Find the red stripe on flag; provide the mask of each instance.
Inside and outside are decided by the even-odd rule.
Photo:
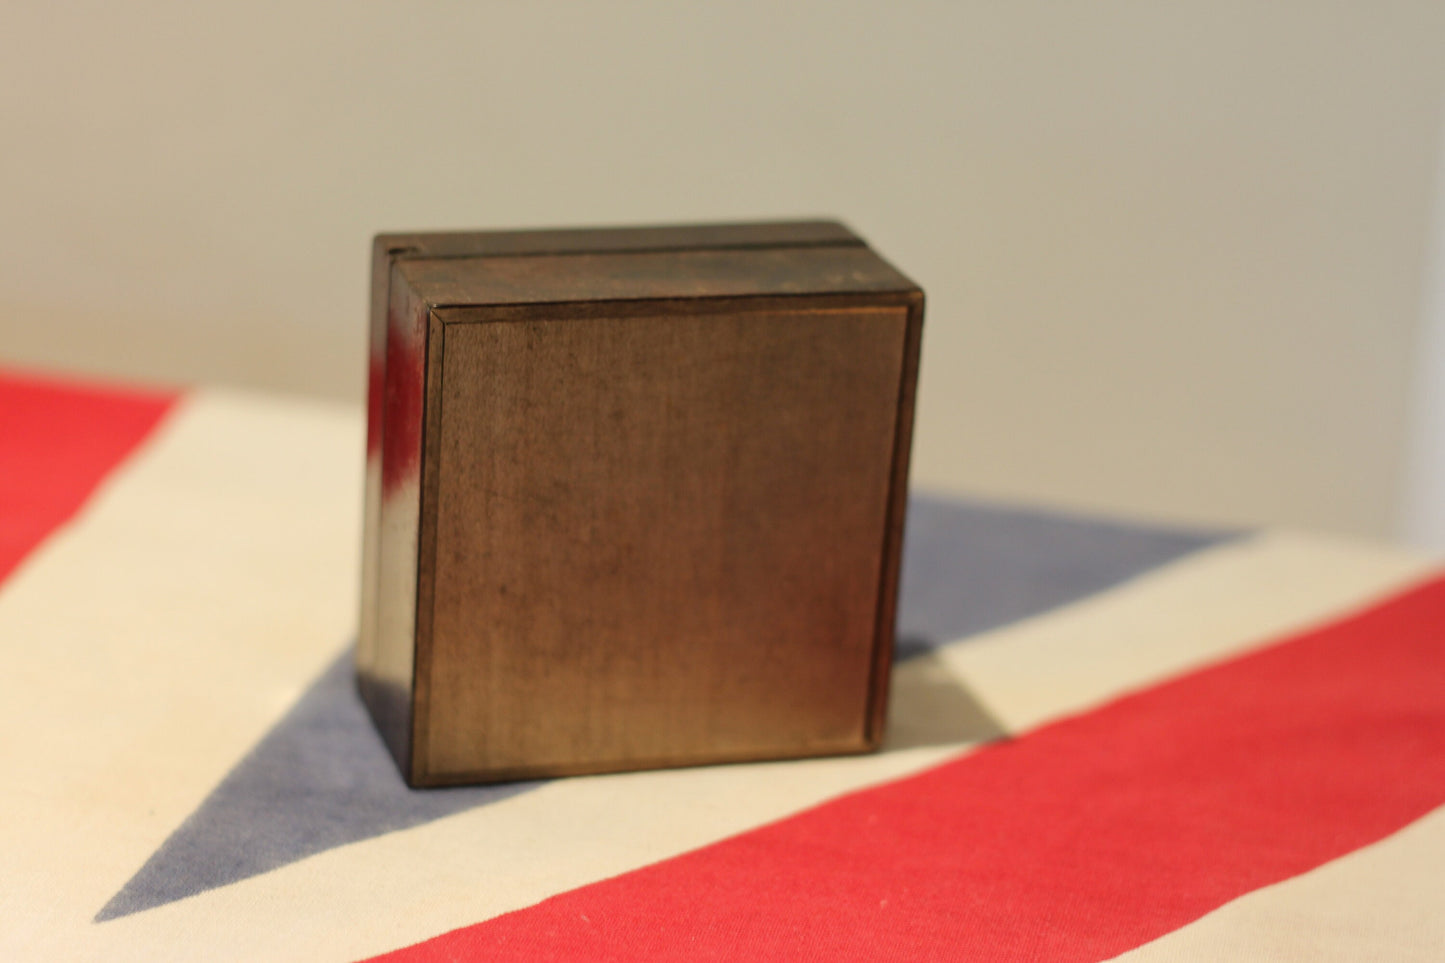
[[[1286,879],[1382,838],[1445,802],[1445,580],[1432,582],[1363,613],[1239,659],[1200,671],[897,782],[855,793],[765,827],[382,957],[394,961],[481,959],[596,960],[1104,960],[1163,935],[1252,890]]]
[[[0,372],[0,583],[45,538],[75,514],[99,483],[148,435],[175,400],[173,395],[106,388],[85,387]]]

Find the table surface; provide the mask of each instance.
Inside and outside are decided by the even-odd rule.
[[[0,959],[676,959],[1445,960],[1445,582],[1436,563],[1387,546],[1290,532],[1191,532],[915,494],[910,502],[889,734],[874,756],[675,770],[420,792],[406,790],[356,699],[350,672],[360,541],[361,414],[346,407],[205,389],[163,394],[0,373],[0,896]]]

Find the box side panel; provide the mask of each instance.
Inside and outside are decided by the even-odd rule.
[[[920,360],[924,297],[921,289],[910,294],[899,381],[888,517],[884,532],[875,646],[873,687],[868,722],[868,743],[876,748],[882,741],[886,723],[896,629],[897,608],[907,504],[908,484],[917,382]]]
[[[421,482],[417,548],[414,661],[412,675],[412,709],[410,782],[416,786],[423,775],[422,762],[428,758],[429,718],[435,588],[437,565],[438,494],[440,486],[441,427],[443,419],[446,325],[433,311],[427,317],[425,408],[422,415]]]
[[[361,605],[356,654],[356,663],[360,672],[376,662],[376,633],[379,568],[379,539],[381,515],[381,442],[384,426],[382,405],[385,385],[388,297],[392,261],[382,237],[373,241],[369,325],[367,389],[367,421],[363,521]]]
[[[879,599],[894,477],[898,398],[908,330],[906,305],[810,307],[806,298],[788,307],[750,308],[748,301],[691,305],[691,313],[558,317],[538,308],[530,319],[447,325],[437,513],[434,613],[423,781],[434,782],[863,750],[868,744]]]
[[[358,651],[359,684],[364,699],[382,735],[405,774],[411,771],[412,692],[416,618],[416,594],[421,482],[421,450],[426,372],[428,308],[392,267],[386,325],[382,385],[378,508],[374,528],[376,560],[371,599],[365,604],[374,609],[369,643]]]

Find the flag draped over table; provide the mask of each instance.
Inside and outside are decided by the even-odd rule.
[[[0,376],[0,960],[100,959],[391,960],[511,959],[984,960],[1445,959],[1445,583],[1434,564],[1387,547],[1293,533],[1187,533],[916,496],[911,507],[889,740],[878,755],[602,776],[454,790],[407,791],[354,697],[347,661],[357,602],[362,422],[353,409],[208,390],[170,395]]]

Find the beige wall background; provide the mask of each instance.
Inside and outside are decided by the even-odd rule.
[[[1397,532],[1427,289],[1445,81],[1445,3],[1427,2],[896,2],[324,3],[10,3],[0,16],[0,362],[168,382],[222,382],[356,400],[361,395],[368,236],[379,229],[567,225],[840,215],[930,292],[914,471],[920,485],[1123,515],[1208,523],[1281,523],[1380,535]]]

